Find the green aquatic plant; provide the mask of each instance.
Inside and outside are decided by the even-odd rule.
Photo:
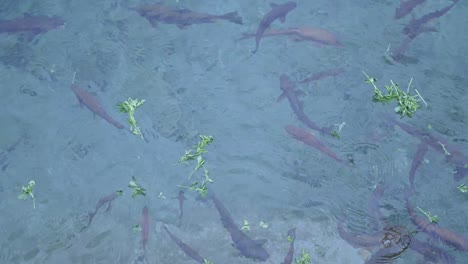
[[[259,226],[259,227],[264,228],[265,228],[265,229],[269,227],[269,224],[263,221],[260,221]]]
[[[303,249],[301,251],[301,259],[299,260],[295,259],[295,264],[309,264],[311,263],[310,254],[308,253]]]
[[[136,178],[133,176],[132,175],[132,179],[129,183],[128,187],[132,189],[132,198],[134,198],[139,195],[145,196],[146,194],[146,190],[142,187],[136,182]]]
[[[188,178],[190,181],[192,177],[198,170],[203,169],[203,179],[201,183],[197,181],[192,182],[189,186],[178,186],[180,187],[199,192],[202,197],[207,197],[207,183],[213,183],[213,180],[209,177],[209,173],[205,166],[206,161],[201,154],[207,153],[206,147],[213,142],[214,138],[212,136],[200,135],[200,139],[201,139],[193,149],[186,151],[184,155],[179,159],[178,163],[183,163],[188,164],[188,162],[196,159],[197,161],[195,167],[189,175]]]
[[[438,223],[439,221],[438,216],[436,215],[432,216],[430,212],[427,212],[422,209],[419,207],[417,207],[429,220],[432,223]]]
[[[461,185],[457,186],[457,188],[460,192],[465,193],[467,193],[468,191],[468,187],[464,184],[459,184]]]
[[[442,149],[444,150],[444,154],[447,156],[451,155],[451,153],[447,150],[445,145],[439,141],[438,140],[438,144],[441,145]]]
[[[135,120],[134,114],[137,108],[142,105],[145,101],[143,98],[143,100],[128,98],[128,100],[121,103],[117,104],[117,108],[118,107],[120,112],[129,114],[128,115],[128,121],[130,125],[130,131],[134,134],[139,136],[143,139],[144,139],[140,129],[137,125],[136,122],[136,118]]]
[[[133,231],[139,233],[143,230],[142,229],[140,225],[139,224],[135,224],[132,228]]]
[[[288,235],[287,239],[289,243],[290,243],[294,242],[294,238],[289,235]]]
[[[333,130],[331,134],[334,137],[338,139],[342,138],[341,137],[339,133],[340,133],[343,128],[346,124],[346,122],[342,122],[341,124],[337,124],[333,125],[338,127],[338,130]]]
[[[214,264],[214,262],[207,259],[203,259],[203,264]]]
[[[158,196],[158,198],[164,199],[168,199],[167,198],[163,193],[164,192],[160,192]]]
[[[34,210],[35,208],[35,197],[33,191],[33,189],[35,185],[35,181],[33,180],[31,180],[28,184],[27,186],[22,186],[22,192],[19,196],[18,194],[18,199],[25,200],[29,199],[28,198],[28,197],[32,199],[33,205]]]
[[[251,229],[249,223],[245,218],[242,226],[240,229],[243,230],[250,231]]]
[[[411,79],[408,85],[406,92],[400,89],[398,85],[391,80],[391,85],[385,85],[387,92],[385,95],[376,85],[377,79],[373,77],[370,77],[367,73],[363,72],[366,77],[365,82],[373,86],[374,88],[374,94],[372,98],[374,102],[388,103],[393,101],[397,101],[398,106],[394,109],[397,114],[402,118],[406,116],[411,118],[417,110],[421,108],[420,104],[421,100],[427,107],[427,104],[423,98],[420,94],[417,89],[415,89],[416,95],[410,95],[410,91],[411,84],[413,79]]]

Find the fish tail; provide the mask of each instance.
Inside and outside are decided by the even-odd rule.
[[[242,19],[238,14],[238,12],[236,11],[228,13],[227,13],[219,17],[222,19],[225,19],[237,24],[243,24]]]

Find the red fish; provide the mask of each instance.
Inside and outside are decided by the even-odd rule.
[[[337,37],[328,31],[319,28],[305,27],[301,27],[299,28],[277,29],[272,29],[268,31],[263,33],[262,37],[265,37],[283,35],[292,36],[297,41],[310,41],[325,45],[336,46],[343,46],[337,38]],[[250,38],[252,37],[256,37],[256,34],[250,33],[244,33],[242,39]]]
[[[288,252],[284,259],[284,261],[280,264],[292,264],[293,260],[294,252],[294,244],[296,237],[296,228],[294,228],[288,231],[288,239],[291,239],[289,251]]]
[[[398,8],[396,9],[395,14],[395,18],[398,19],[405,17],[408,14],[417,6],[425,2],[425,0],[408,0],[406,1],[400,1],[400,4]]]
[[[158,23],[175,24],[180,28],[184,28],[193,24],[209,23],[213,23],[222,20],[226,20],[238,24],[242,24],[242,19],[237,12],[232,12],[222,15],[213,15],[204,13],[200,13],[196,12],[186,9],[173,9],[160,3],[150,4],[143,5],[135,9],[139,14],[147,19],[151,23],[153,27],[156,27]]]
[[[408,197],[408,190],[405,190],[406,200],[406,206],[412,222],[417,226],[424,232],[429,235],[437,239],[439,239],[459,250],[468,251],[468,239],[453,232],[452,231],[442,227],[437,224],[432,223],[424,218],[419,216],[414,212],[414,208],[412,206],[409,202]]]
[[[150,227],[149,220],[149,215],[148,208],[145,206],[142,211],[141,230],[142,228],[142,246],[144,251],[146,251],[146,247],[149,237],[149,231]]]
[[[323,129],[317,125],[303,112],[302,105],[298,98],[296,94],[296,89],[295,91],[296,86],[286,74],[282,74],[280,77],[280,89],[284,92],[280,96],[277,101],[279,101],[286,96],[289,101],[291,107],[298,118],[301,121],[310,128],[319,131],[323,132]]]
[[[270,4],[270,5],[272,9],[264,16],[260,22],[255,35],[256,45],[255,49],[253,52],[255,54],[259,47],[260,41],[263,35],[267,28],[269,28],[274,21],[278,19],[282,22],[284,22],[286,18],[286,16],[291,10],[295,9],[297,5],[296,2],[290,1],[284,4]]]
[[[285,127],[285,131],[291,135],[294,138],[302,142],[319,150],[330,157],[339,162],[343,161],[337,157],[332,151],[310,133],[299,128],[291,125],[289,125]]]
[[[77,98],[80,103],[80,105],[84,105],[91,111],[95,114],[99,115],[100,116],[108,122],[121,130],[125,127],[117,121],[115,120],[109,115],[107,113],[92,94],[86,91],[78,86],[72,83],[71,88],[72,90],[75,94]]]
[[[29,35],[28,39],[30,40],[40,33],[44,33],[53,29],[58,28],[64,26],[65,22],[62,18],[55,16],[51,17],[43,16],[32,16],[27,14],[21,18],[17,18],[13,20],[6,20],[0,21],[0,33],[12,33],[27,32]]]

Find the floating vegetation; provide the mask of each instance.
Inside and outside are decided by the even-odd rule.
[[[377,79],[368,75],[364,72],[363,72],[366,77],[365,82],[372,85],[374,89],[373,101],[375,102],[388,103],[397,100],[398,106],[393,110],[403,118],[405,116],[412,117],[415,112],[420,108],[421,108],[419,102],[422,101],[427,107],[427,104],[420,94],[416,88],[415,91],[418,95],[410,95],[409,92],[411,84],[413,79],[410,80],[408,87],[406,92],[401,90],[398,85],[391,80],[391,85],[386,85],[387,94],[383,94],[381,90],[376,86]]]

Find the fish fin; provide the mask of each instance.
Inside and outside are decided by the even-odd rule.
[[[222,15],[221,18],[237,24],[243,24],[242,19],[238,14],[238,13],[239,12],[236,11],[232,12]]]
[[[284,92],[277,98],[277,102],[279,102],[285,98],[286,97],[286,93]]]
[[[255,242],[255,243],[260,246],[264,245],[267,241],[267,239],[257,239],[253,241]]]

